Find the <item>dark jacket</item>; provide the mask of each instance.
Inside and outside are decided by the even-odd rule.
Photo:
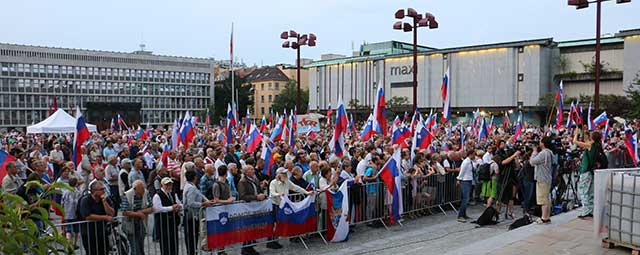
[[[253,181],[243,176],[238,183],[237,188],[239,196],[239,200],[242,200],[246,202],[256,201],[257,199],[257,195],[263,193],[259,183]]]

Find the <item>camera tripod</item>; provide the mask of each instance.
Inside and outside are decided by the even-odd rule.
[[[566,203],[566,208],[563,209],[569,210],[579,206],[580,200],[578,194],[578,183],[579,179],[580,161],[579,158],[566,161],[562,169],[558,169],[559,172],[558,177],[557,187],[555,201],[554,205],[562,204]]]

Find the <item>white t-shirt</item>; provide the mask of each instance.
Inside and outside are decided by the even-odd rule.
[[[366,155],[364,159],[360,160],[356,168],[357,175],[360,176],[364,176],[364,174],[368,165],[368,164],[371,159],[371,155],[370,153]]]
[[[483,155],[482,159],[483,163],[487,163],[491,162],[491,161],[493,157],[493,155],[491,153],[487,152]]]

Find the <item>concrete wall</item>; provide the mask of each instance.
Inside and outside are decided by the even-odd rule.
[[[640,75],[640,35],[634,35],[625,37],[624,48],[624,64],[623,71],[624,69],[623,81],[623,85],[626,90],[630,85],[636,77],[636,74]],[[640,86],[635,86],[634,90],[635,89],[640,89]]]

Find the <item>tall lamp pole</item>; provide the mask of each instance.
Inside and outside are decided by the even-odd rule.
[[[404,9],[400,9],[396,11],[395,16],[396,19],[403,19],[406,17],[410,17],[414,24],[398,21],[393,25],[393,29],[398,30],[402,30],[405,32],[413,32],[413,111],[415,112],[417,108],[417,69],[417,29],[420,27],[427,27],[430,29],[434,29],[438,28],[438,23],[435,18],[431,13],[425,13],[423,18],[423,14],[418,14],[414,9],[408,7],[406,14]]]
[[[312,47],[316,46],[316,38],[315,34],[311,33],[307,34],[299,34],[293,30],[287,31],[281,32],[280,38],[285,40],[282,44],[282,48],[291,48],[297,51],[297,58],[296,62],[297,66],[297,111],[301,110],[301,82],[300,71],[301,67],[300,54],[300,47],[306,45]],[[291,43],[288,39],[290,38],[296,38]]]
[[[600,60],[601,42],[601,3],[611,0],[595,0],[591,1],[585,0],[568,0],[568,5],[577,7],[575,9],[581,9],[589,7],[589,4],[596,3],[596,35],[595,58],[595,62],[594,99],[594,106],[596,110],[599,110],[599,100],[601,68]],[[616,0],[616,3],[619,4],[631,2],[631,0]]]

